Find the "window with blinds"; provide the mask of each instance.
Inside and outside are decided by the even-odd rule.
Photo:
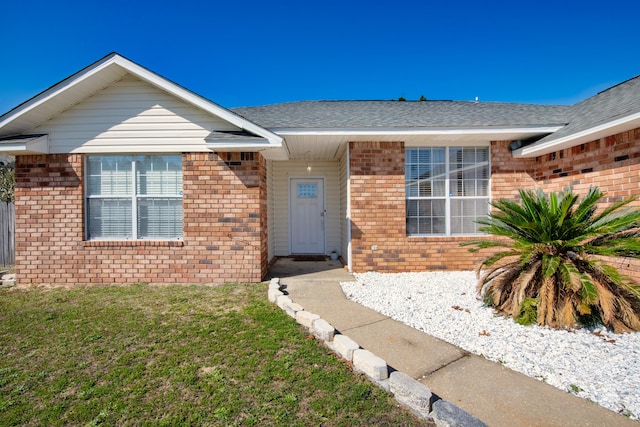
[[[490,171],[488,147],[427,147],[425,148],[406,148],[405,154],[406,222],[408,235],[416,236],[425,235],[462,235],[479,233],[477,220],[489,214],[489,187]]]
[[[86,202],[87,239],[118,240],[134,240],[138,239],[159,240],[174,240],[181,239],[183,234],[182,191],[182,155],[138,155],[134,156],[116,155],[93,155],[86,158]]]

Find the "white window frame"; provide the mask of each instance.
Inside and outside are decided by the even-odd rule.
[[[168,153],[154,153],[152,154],[106,154],[84,155],[85,187],[84,191],[85,195],[85,240],[90,241],[183,241],[183,231],[179,237],[171,238],[141,238],[138,234],[138,200],[146,198],[153,199],[164,199],[183,200],[182,190],[178,195],[138,194],[137,183],[137,161],[148,156],[172,156],[179,157],[182,167],[184,163],[182,154]],[[89,172],[89,157],[107,157],[109,156],[118,157],[129,157],[131,162],[131,193],[127,195],[93,195],[89,194],[88,174]],[[94,237],[90,236],[90,218],[89,201],[92,199],[126,199],[131,200],[131,237]],[[180,228],[184,229],[184,217]]]
[[[407,179],[405,174],[405,204],[410,200],[445,200],[445,233],[433,233],[429,234],[425,233],[410,233],[407,229],[406,233],[407,237],[459,237],[480,235],[485,234],[480,232],[474,233],[451,233],[451,226],[452,219],[451,212],[451,200],[478,199],[487,199],[487,212],[489,212],[491,197],[491,154],[490,145],[483,145],[479,144],[469,145],[460,145],[414,146],[405,148],[405,168],[406,170],[407,159],[406,152],[410,150],[419,149],[445,149],[445,196],[408,196],[406,191]],[[484,148],[488,150],[487,163],[488,170],[489,172],[488,177],[487,196],[455,196],[451,193],[450,182],[451,184],[450,175],[451,170],[450,165],[450,150],[453,148]],[[409,216],[405,213],[405,222]]]

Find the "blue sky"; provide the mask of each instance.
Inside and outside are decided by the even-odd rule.
[[[402,96],[410,100],[425,96],[430,99],[497,101],[572,104],[610,86],[640,74],[640,33],[637,28],[640,4],[637,0],[577,1],[404,1],[400,0],[338,1],[179,1],[41,1],[22,0],[5,2],[0,35],[4,45],[0,59],[0,115],[8,110],[109,53],[114,51],[226,107],[234,107],[319,99],[390,99]]]

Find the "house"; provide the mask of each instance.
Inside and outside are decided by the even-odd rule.
[[[580,193],[593,184],[602,187],[611,200],[640,193],[640,76],[626,81],[573,106],[447,101],[312,101],[232,109],[226,109],[113,52],[0,117],[0,153],[16,155],[16,269],[18,283],[200,282],[261,281],[275,256],[340,253],[351,272],[380,271],[460,270],[473,268],[479,257],[458,244],[477,235],[475,220],[488,213],[490,199],[515,198],[519,188],[560,189],[570,184]],[[623,268],[635,273],[639,265],[625,261]]]

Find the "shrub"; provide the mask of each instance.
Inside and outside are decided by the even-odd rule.
[[[598,209],[598,203],[604,196],[598,188],[591,188],[579,204],[576,194],[569,188],[560,193],[520,190],[521,203],[501,199],[492,203],[495,210],[487,218],[477,221],[483,226],[479,229],[493,236],[462,244],[474,246],[470,251],[490,248],[499,249],[484,259],[478,266],[478,292],[484,296],[486,302],[501,312],[524,321],[534,313],[537,323],[542,325],[572,327],[597,320],[616,332],[640,331],[640,285],[622,274],[609,262],[619,257],[640,258],[640,210],[627,206],[634,198],[618,201],[603,209]]]
[[[0,161],[0,201],[6,202],[10,202],[14,200],[15,180],[15,171],[13,163],[5,164]]]

